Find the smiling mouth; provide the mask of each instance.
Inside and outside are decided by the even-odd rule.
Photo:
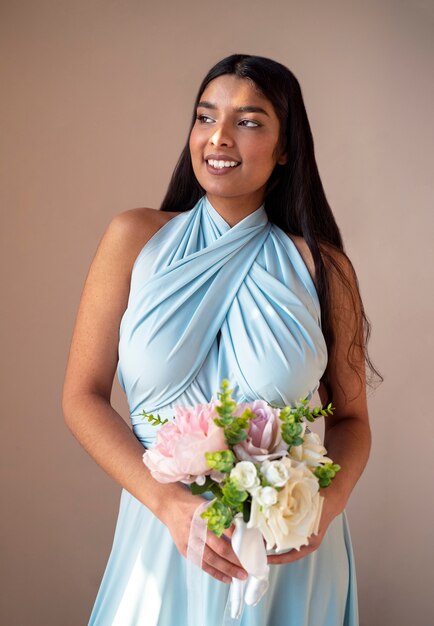
[[[241,163],[239,162],[230,160],[223,160],[209,159],[205,161],[209,166],[215,169],[221,170],[222,169],[228,169],[237,167]]]

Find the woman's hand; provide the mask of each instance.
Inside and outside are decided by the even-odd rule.
[[[201,568],[214,578],[225,583],[231,583],[233,578],[246,579],[247,574],[241,565],[231,546],[230,539],[234,530],[234,524],[219,538],[207,529],[206,539]],[[177,498],[164,507],[164,512],[159,516],[161,521],[166,525],[178,550],[186,558],[192,520],[197,507],[204,501],[198,497],[192,495],[185,489],[185,496]]]

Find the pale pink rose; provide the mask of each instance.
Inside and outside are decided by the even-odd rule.
[[[199,483],[205,475],[210,475],[213,470],[208,466],[205,456],[205,452],[213,452],[228,449],[223,430],[214,423],[214,418],[218,416],[212,403],[195,407],[176,407],[174,421],[164,424],[157,433],[156,444],[143,454],[143,461],[150,470],[153,477],[160,482],[165,483],[181,481],[185,483],[191,483],[199,479]]]
[[[251,403],[239,405],[237,412],[240,415],[243,410],[248,407],[252,410],[255,416],[250,422],[247,439],[234,446],[234,452],[239,460],[248,461],[257,463],[282,457],[286,455],[288,446],[282,439],[281,434],[281,426],[282,422],[279,418],[280,411],[271,407],[263,400],[257,400]]]

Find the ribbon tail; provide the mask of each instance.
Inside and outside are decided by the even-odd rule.
[[[269,584],[269,567],[267,563],[267,556],[262,534],[257,528],[248,528],[241,516],[236,516],[234,520],[235,528],[231,541],[233,549],[248,575],[247,581],[241,581],[237,579],[233,579],[229,596],[228,604],[226,608],[224,626],[239,623],[244,609],[244,605],[256,606],[267,591]]]
[[[244,606],[244,597],[246,585],[246,581],[234,578],[233,577],[232,581],[229,594],[231,624],[235,619],[237,624],[241,618]]]
[[[199,516],[209,505],[210,501],[204,501],[196,509],[191,522],[187,552],[187,572],[186,570],[187,583],[188,626],[203,626],[206,622],[206,615],[204,614],[202,585],[203,573],[201,568],[206,540],[207,530],[207,522]]]

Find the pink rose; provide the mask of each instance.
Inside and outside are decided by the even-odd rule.
[[[206,475],[210,475],[213,470],[208,466],[205,456],[205,452],[214,452],[228,449],[223,430],[214,423],[214,418],[218,417],[213,404],[207,404],[194,407],[175,407],[175,420],[164,424],[157,433],[156,444],[143,454],[143,461],[150,470],[153,477],[160,482],[165,483],[181,481],[188,484],[201,479]]]
[[[247,439],[240,443],[234,446],[234,451],[238,459],[257,463],[282,457],[286,455],[288,447],[281,437],[281,421],[279,417],[280,410],[272,408],[264,400],[257,400],[251,403],[239,405],[237,412],[242,411],[248,406],[256,416],[250,421]]]

